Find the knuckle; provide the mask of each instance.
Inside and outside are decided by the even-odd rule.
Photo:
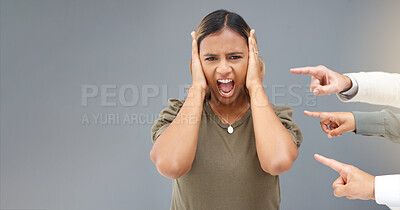
[[[336,189],[334,191],[334,195],[337,197],[342,197],[341,193]]]
[[[362,172],[361,170],[354,166],[352,166],[351,171],[352,174],[359,174],[360,170]]]
[[[333,192],[334,196],[336,197],[340,197],[338,194],[336,188]]]

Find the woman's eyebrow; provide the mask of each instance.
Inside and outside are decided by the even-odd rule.
[[[242,52],[230,52],[232,53],[228,53],[227,55],[231,55],[240,54],[245,54]]]
[[[227,54],[228,55],[232,55],[241,54],[245,54],[242,52],[232,52]],[[207,53],[207,54],[202,55],[204,56],[217,56],[217,54]]]
[[[206,54],[202,55],[204,56],[218,56],[216,54],[208,53]]]

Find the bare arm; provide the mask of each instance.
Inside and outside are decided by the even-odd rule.
[[[294,142],[292,137],[283,125],[276,115],[270,104],[267,96],[262,86],[250,90],[251,101],[251,105],[255,136],[257,152],[262,169],[272,175],[279,175],[289,170],[296,159],[298,155],[298,150],[296,145]]]
[[[159,172],[166,177],[174,179],[183,175],[190,171],[195,156],[197,145],[199,129],[202,111],[202,106],[205,94],[200,91],[190,87],[189,94],[186,100],[175,119],[173,121],[168,127],[157,139],[154,144],[150,154],[151,159],[155,164]]]

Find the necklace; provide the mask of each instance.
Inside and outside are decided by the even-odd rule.
[[[234,130],[232,126],[232,124],[230,124],[221,114],[220,115],[218,111],[215,111],[217,110],[213,108],[209,102],[209,104],[212,110],[216,112],[218,115],[219,116],[228,124],[229,124],[228,129],[227,127],[227,132],[230,134],[232,134]],[[239,113],[233,123],[237,120],[240,115],[249,107],[247,106],[246,105],[245,109],[244,109]]]

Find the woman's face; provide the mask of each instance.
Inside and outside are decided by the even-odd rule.
[[[212,97],[216,97],[217,100],[225,104],[230,104],[236,101],[238,97],[244,94],[245,83],[248,64],[248,51],[247,40],[236,32],[228,28],[225,28],[220,31],[209,35],[204,38],[200,44],[200,58],[207,82],[211,90]]]

